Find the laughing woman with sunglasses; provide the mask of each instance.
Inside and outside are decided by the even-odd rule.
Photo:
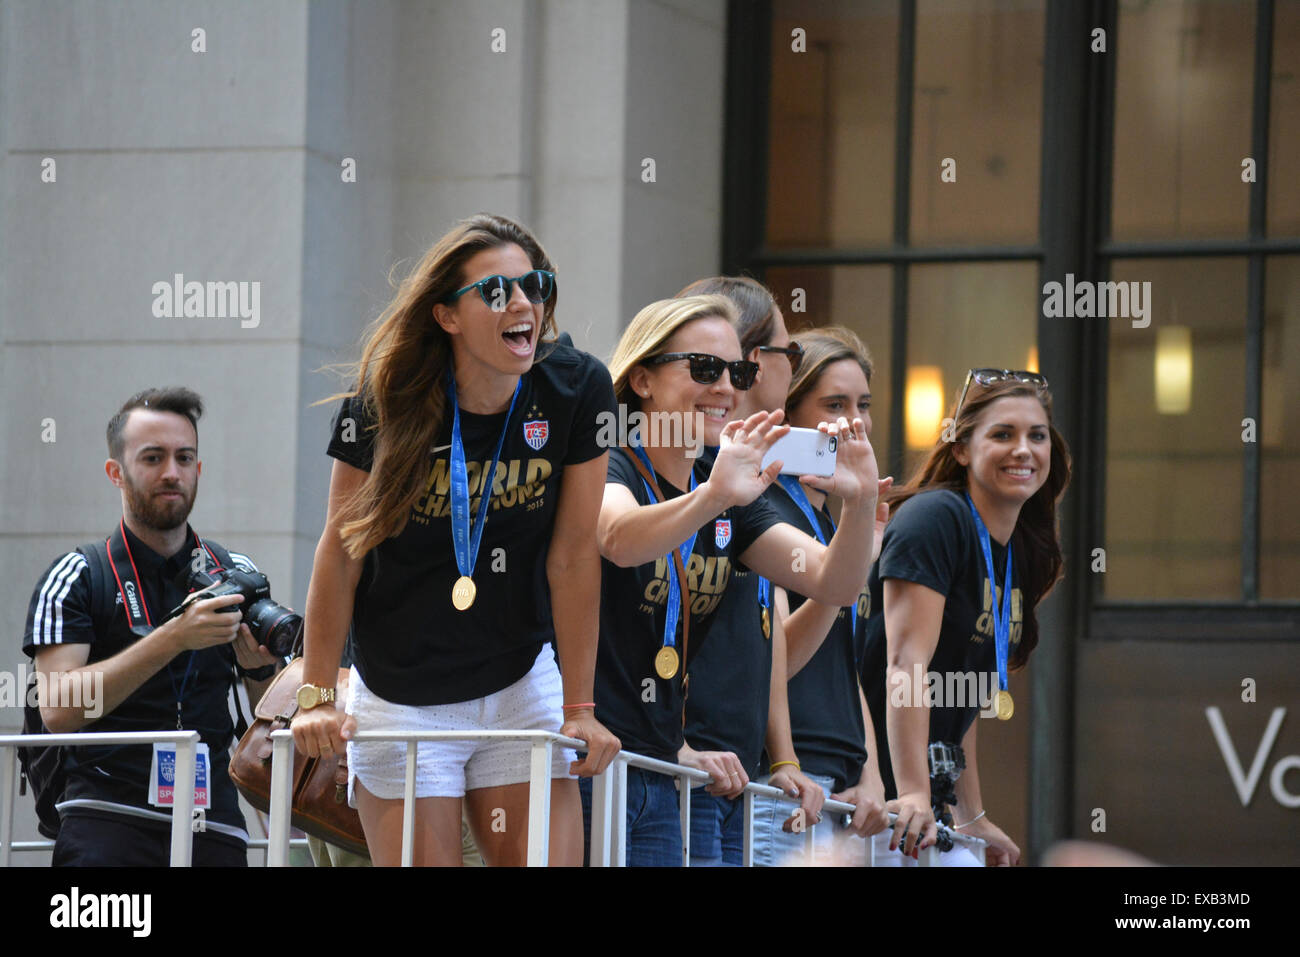
[[[296,747],[310,757],[347,748],[349,801],[358,808],[374,863],[399,863],[402,833],[405,743],[348,741],[354,730],[557,730],[591,745],[585,759],[556,748],[551,770],[550,861],[579,864],[582,850],[578,789],[571,775],[600,773],[620,744],[594,717],[592,686],[598,627],[589,596],[599,588],[600,562],[594,540],[608,457],[598,439],[599,420],[614,407],[610,377],[592,356],[554,342],[556,286],[553,266],[534,237],[509,219],[480,214],[461,223],[427,252],[368,335],[353,391],[345,395],[328,452],[334,459],[326,524],[317,548],[306,608],[304,680],[292,729]],[[460,864],[462,797],[476,842],[488,864],[523,864],[527,856],[528,743],[480,739],[422,743],[416,763],[415,864]],[[350,626],[356,657],[348,685],[347,717],[333,705],[338,664]]]
[[[763,454],[786,432],[779,410],[733,422],[737,391],[751,388],[759,367],[741,357],[734,305],[723,296],[696,296],[653,303],[638,313],[622,337],[611,362],[616,398],[649,425],[612,452],[596,536],[603,561],[600,610],[601,628],[596,674],[596,715],[632,752],[676,762],[683,745],[683,704],[690,665],[727,590],[736,559],[774,581],[835,604],[852,603],[863,583],[871,549],[877,490],[877,466],[861,419],[823,423],[818,427],[840,438],[836,474],[810,481],[844,499],[841,531],[825,546],[780,520],[759,497],[778,475],[779,461],[762,469]],[[626,844],[628,865],[682,865],[682,840],[673,778],[628,768]],[[582,781],[584,812],[590,823],[590,788]],[[702,446],[721,446],[714,460],[701,459]],[[702,767],[715,755],[695,753],[693,766]],[[698,421],[703,431],[687,441]]]
[[[1052,403],[1046,380],[1038,373],[978,368],[969,373],[948,429],[911,481],[887,495],[894,513],[884,533],[880,557],[870,574],[871,609],[861,679],[874,726],[888,808],[898,812],[894,830],[877,836],[877,862],[901,863],[905,858],[883,852],[901,847],[905,856],[936,843],[936,816],[960,832],[987,841],[986,863],[1014,865],[1020,850],[988,817],[982,798],[976,752],[977,715],[1011,719],[1014,709],[1007,687],[1007,670],[1023,668],[1039,639],[1035,608],[1061,577],[1063,564],[1055,509],[1070,479],[1070,456],[1065,441],[1052,425]],[[942,864],[977,864],[960,846],[940,855]],[[930,673],[940,676],[930,691]]]

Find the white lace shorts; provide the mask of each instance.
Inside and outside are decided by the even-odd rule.
[[[356,718],[358,730],[426,730],[435,731],[520,730],[558,731],[563,723],[561,679],[551,645],[545,645],[528,674],[506,688],[482,698],[445,705],[415,706],[392,703],[368,690],[355,667],[351,669],[346,710]],[[530,775],[530,744],[525,741],[480,740],[420,742],[417,754],[416,797],[462,797],[466,791],[528,782]],[[380,799],[401,799],[404,793],[406,744],[402,742],[347,743],[349,805],[356,808],[355,783],[359,777],[368,791]],[[573,750],[554,747],[551,778],[569,778],[568,765],[577,758]]]

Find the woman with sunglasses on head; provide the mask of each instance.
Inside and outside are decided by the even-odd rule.
[[[683,701],[688,670],[730,585],[735,560],[782,584],[796,584],[828,601],[851,602],[862,587],[870,551],[877,491],[876,463],[861,419],[820,423],[820,429],[838,437],[840,448],[834,476],[808,480],[845,498],[843,531],[826,546],[780,521],[759,497],[777,476],[780,462],[762,468],[763,455],[785,431],[779,410],[735,421],[736,392],[750,389],[759,369],[742,357],[732,302],[723,296],[696,296],[653,303],[639,312],[625,332],[610,363],[617,399],[650,422],[649,434],[627,436],[627,446],[613,450],[597,533],[604,564],[601,582],[601,636],[596,673],[597,717],[621,738],[626,749],[662,760],[676,761],[683,746]],[[670,777],[628,768],[626,836],[627,864],[680,866],[682,846],[675,782]],[[703,422],[699,444],[686,442],[686,426]],[[701,446],[722,446],[713,461],[700,460]],[[584,813],[590,816],[590,788],[583,782]],[[718,755],[693,758],[699,768]],[[797,554],[807,556],[803,565],[790,559]],[[739,781],[739,767],[725,774]]]
[[[553,266],[535,238],[511,220],[481,213],[458,224],[426,253],[368,334],[353,390],[345,396],[328,450],[334,461],[325,529],[318,545],[307,599],[304,678],[292,727],[296,747],[310,756],[347,749],[350,803],[359,810],[374,863],[392,866],[400,861],[406,748],[403,742],[349,742],[354,730],[556,730],[589,743],[585,760],[556,747],[551,769],[550,862],[578,865],[582,851],[580,804],[574,775],[599,774],[621,745],[594,717],[592,685],[598,626],[589,596],[599,588],[600,562],[594,536],[608,458],[597,439],[599,417],[614,407],[609,374],[592,356],[554,342],[556,290]],[[416,760],[415,864],[460,864],[462,797],[477,846],[488,864],[524,864],[527,847],[529,744],[481,739],[422,743]],[[356,656],[349,683],[346,719],[332,704],[337,666],[351,626]]]
[[[685,704],[685,742],[677,760],[708,770],[714,776],[709,785],[691,790],[690,866],[739,866],[743,860],[744,803],[740,796],[746,784],[767,773],[761,759],[765,747],[782,753],[791,752],[784,674],[785,634],[771,610],[771,585],[739,561],[732,563],[730,581],[709,628],[709,639],[692,658],[691,693]],[[782,313],[768,288],[753,278],[724,276],[697,280],[676,296],[724,294],[737,308],[736,328],[744,358],[759,366],[756,378],[750,389],[736,393],[735,417],[743,419],[758,412],[782,409],[792,376],[802,360],[802,348],[789,337]],[[800,799],[804,821],[817,820],[824,800],[823,790],[800,772],[796,761],[783,764],[766,783]],[[769,503],[781,491],[775,482],[759,498]],[[797,821],[787,803],[781,820]],[[768,742],[769,727],[777,740]],[[707,462],[717,450],[706,450]]]
[[[1007,688],[1007,668],[1022,668],[1039,639],[1035,609],[1063,574],[1055,509],[1070,479],[1070,455],[1065,441],[1052,425],[1052,406],[1046,380],[1038,373],[972,369],[942,437],[911,481],[887,495],[893,512],[869,580],[872,611],[861,675],[876,734],[889,809],[898,813],[893,831],[876,837],[877,863],[904,863],[904,858],[883,852],[901,849],[906,857],[937,842],[936,815],[960,833],[987,841],[986,864],[1014,865],[1021,855],[1015,844],[988,818],[981,794],[976,752],[977,715],[1010,718],[1014,708]],[[975,856],[959,846],[940,855],[941,864],[975,865]]]
[[[825,797],[857,806],[851,820],[835,819],[835,828],[817,828],[812,861],[805,860],[806,836],[784,823],[785,807],[763,796],[755,799],[754,863],[763,866],[791,863],[862,863],[866,845],[844,840],[849,834],[863,839],[886,829],[885,801],[870,716],[859,688],[858,670],[864,644],[870,594],[863,590],[847,608],[806,599],[797,589],[774,589],[774,613],[785,634],[785,657],[773,662],[774,680],[789,682],[782,690],[786,715],[785,738],[770,732],[765,760],[769,768],[796,767],[809,777]],[[873,368],[869,352],[855,333],[843,327],[825,327],[800,333],[795,340],[804,355],[785,400],[787,420],[795,428],[814,428],[819,421],[848,414],[862,417],[870,434],[871,377]],[[783,520],[823,541],[836,531],[825,492],[782,475],[770,500]],[[882,503],[877,512],[877,533],[882,528],[887,510]],[[880,482],[882,494],[890,480]]]

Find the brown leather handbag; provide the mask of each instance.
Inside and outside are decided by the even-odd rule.
[[[347,804],[347,778],[346,755],[332,754],[310,759],[295,749],[292,779],[292,824],[307,834],[363,856],[368,852],[359,814]],[[255,720],[232,751],[229,769],[231,779],[250,805],[263,812],[269,812],[272,744],[270,736],[273,731],[287,729],[297,710],[296,691],[303,683],[303,658],[295,658],[271,683],[254,709]],[[339,669],[335,707],[343,710],[346,698],[349,669]]]

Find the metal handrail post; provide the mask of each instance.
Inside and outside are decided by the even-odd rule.
[[[289,867],[289,845],[292,809],[291,783],[294,760],[294,746],[292,732],[286,729],[271,732],[272,756],[270,795],[268,810],[269,818],[267,856],[267,867]]]
[[[614,762],[616,768],[613,806],[614,818],[611,833],[614,838],[612,860],[615,867],[626,868],[626,835],[627,777],[628,765],[626,760],[621,757]]]
[[[619,762],[616,758],[604,771],[592,778],[589,844],[589,867],[609,867],[611,863],[613,812],[616,766]]]
[[[690,840],[691,784],[689,779],[684,775],[674,775],[675,781],[679,794],[679,814],[682,837],[683,857],[682,866],[690,867]]]
[[[530,787],[529,794],[527,866],[547,866],[549,853],[549,829],[551,789],[550,776],[552,757],[552,741],[548,738],[533,740],[530,751]]]
[[[191,730],[185,739],[176,740],[174,753],[171,846],[171,867],[190,867],[192,862],[193,833],[192,826],[196,777],[196,759],[199,733]],[[211,794],[211,769],[209,766],[207,783],[209,795]]]
[[[414,843],[416,788],[416,776],[418,764],[418,742],[414,740],[407,740],[405,752],[405,775],[403,805],[401,855],[401,867],[413,867],[413,847]]]
[[[744,802],[743,815],[743,838],[742,867],[753,867],[754,835],[754,824],[753,817],[755,792],[747,787],[741,796]]]
[[[15,746],[0,746],[0,795],[4,801],[4,812],[0,819],[0,867],[9,867],[12,839],[13,816],[16,805],[16,776],[17,750]]]

